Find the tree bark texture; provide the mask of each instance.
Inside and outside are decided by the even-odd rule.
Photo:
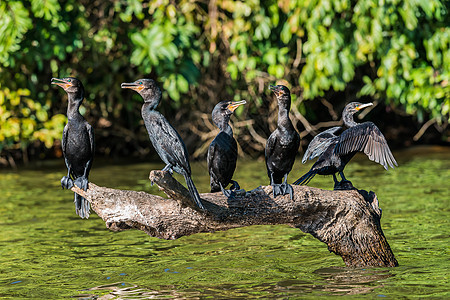
[[[329,250],[342,257],[347,266],[356,267],[378,266],[383,267],[394,267],[398,264],[382,231],[380,223],[381,213],[375,193],[361,190],[337,191],[323,190],[306,186],[293,186],[294,191],[293,200],[288,195],[272,198],[272,186],[261,186],[251,191],[238,193],[235,199],[229,200],[220,193],[205,193],[200,195],[207,211],[202,211],[196,208],[186,188],[173,178],[168,172],[152,171],[149,179],[168,195],[169,199],[143,192],[111,189],[90,183],[87,192],[73,186],[72,190],[86,198],[91,204],[92,209],[103,219],[110,230],[119,231],[130,229],[139,229],[151,236],[166,239],[173,239],[201,232],[211,232],[252,225],[285,224],[297,228],[327,244]]]

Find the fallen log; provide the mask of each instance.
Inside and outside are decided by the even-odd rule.
[[[394,267],[398,264],[382,231],[380,223],[381,213],[375,193],[361,190],[331,191],[305,186],[293,186],[294,191],[293,200],[288,195],[272,198],[272,186],[261,186],[251,191],[238,193],[235,199],[229,200],[220,193],[204,193],[200,195],[206,211],[197,210],[186,188],[173,178],[168,172],[152,171],[149,177],[152,182],[156,184],[168,195],[169,199],[143,192],[111,189],[90,183],[87,192],[73,186],[72,191],[80,194],[90,202],[93,210],[105,221],[107,228],[114,231],[133,229],[142,230],[151,236],[166,239],[175,239],[184,236],[202,232],[211,232],[253,225],[286,224],[310,234],[322,242],[326,243],[330,251],[341,256],[347,266],[356,267],[378,266],[383,267]]]

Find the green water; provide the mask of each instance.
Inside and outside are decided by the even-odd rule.
[[[320,296],[341,296],[357,298],[449,298],[450,236],[449,220],[450,148],[427,148],[408,150],[394,153],[401,167],[388,173],[380,166],[360,155],[346,167],[346,175],[358,188],[376,191],[383,211],[382,228],[400,265],[396,268],[369,268],[347,269],[340,257],[328,252],[326,245],[299,230],[284,226],[255,226],[214,233],[198,234],[173,241],[158,240],[138,231],[110,232],[105,225],[93,212],[89,220],[82,220],[75,214],[72,193],[60,189],[59,180],[66,173],[62,160],[17,171],[0,170],[0,298],[11,299],[25,298],[52,299],[70,297],[93,299],[97,297],[131,299],[177,299],[184,298],[217,299],[280,298],[286,299],[313,298]],[[95,161],[90,180],[96,184],[115,188],[141,190],[159,194],[157,187],[151,187],[147,179],[150,168],[162,168],[162,164],[142,164],[121,165]],[[263,161],[240,162],[235,177],[243,188],[250,189],[268,182]],[[193,166],[193,177],[200,192],[207,192],[209,182],[205,165],[197,162]],[[331,177],[315,177],[309,185],[330,189],[333,183]],[[289,180],[293,181],[311,166],[301,165],[299,158]]]

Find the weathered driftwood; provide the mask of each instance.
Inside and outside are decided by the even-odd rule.
[[[89,200],[94,211],[105,221],[108,228],[115,231],[134,229],[142,230],[151,236],[166,239],[175,239],[183,236],[201,232],[210,232],[252,225],[285,224],[298,228],[328,245],[329,250],[341,256],[347,266],[373,266],[392,267],[398,264],[382,231],[380,223],[381,213],[376,195],[372,192],[352,190],[348,191],[330,191],[304,186],[293,186],[294,192],[293,200],[288,195],[272,198],[272,186],[263,186],[237,196],[234,200],[229,200],[220,193],[205,193],[200,195],[207,212],[198,211],[192,202],[187,190],[167,172],[152,171],[149,179],[168,195],[170,199],[142,192],[119,190],[103,187],[90,183],[86,193],[75,186],[72,190]]]

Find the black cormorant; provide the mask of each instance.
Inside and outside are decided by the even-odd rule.
[[[132,83],[122,83],[120,87],[131,89],[135,91],[141,95],[144,101],[141,111],[142,116],[151,141],[155,149],[161,158],[166,164],[162,171],[168,171],[172,174],[174,171],[184,176],[187,186],[192,197],[199,208],[204,209],[198,192],[191,178],[191,170],[189,162],[188,153],[185,145],[178,133],[161,113],[159,113],[156,109],[161,99],[161,90],[153,79],[139,79]]]
[[[293,125],[289,117],[289,113],[291,104],[291,97],[289,89],[281,84],[276,86],[270,86],[270,88],[275,94],[278,101],[278,105],[279,109],[278,114],[277,128],[268,138],[265,149],[265,158],[268,175],[270,179],[270,183],[273,187],[273,196],[289,194],[292,199],[293,193],[293,189],[287,182],[287,177],[293,166],[300,142],[300,137]]]
[[[79,112],[79,108],[84,98],[84,89],[80,80],[70,77],[60,79],[52,78],[51,83],[62,87],[68,95],[68,105],[67,112],[68,122],[64,128],[62,140],[62,149],[66,165],[68,169],[68,174],[61,179],[61,184],[63,188],[69,189],[74,185],[86,191],[88,187],[88,177],[92,165],[94,153],[94,131],[90,124],[87,122]],[[75,193],[74,198],[76,209],[76,213],[82,218],[88,218],[90,207],[89,203],[86,199]]]
[[[236,108],[246,103],[246,100],[236,102],[228,101],[222,101],[215,106],[212,113],[212,118],[213,122],[220,130],[219,134],[214,138],[209,147],[207,157],[208,168],[210,177],[211,192],[217,192],[221,190],[225,196],[229,198],[233,197],[233,191],[240,188],[238,183],[232,179],[236,167],[237,155],[237,144],[233,136],[233,132],[229,122],[231,116]],[[232,183],[230,190],[225,190],[229,183]]]
[[[307,184],[316,174],[323,175],[332,175],[335,183],[334,189],[353,189],[351,182],[346,179],[343,172],[346,165],[353,157],[358,152],[364,152],[371,160],[381,164],[387,171],[389,165],[392,169],[397,163],[390,150],[384,136],[374,123],[370,122],[366,122],[358,124],[353,119],[353,115],[360,110],[374,104],[370,103],[364,104],[356,102],[351,102],[344,108],[343,115],[343,122],[349,128],[336,137],[335,133],[342,127],[334,127],[319,134],[311,141],[304,155],[302,162],[305,163],[307,160],[319,157],[315,164],[311,167],[310,171],[297,180],[294,184]],[[342,179],[340,183],[337,179],[336,174],[338,171]]]

